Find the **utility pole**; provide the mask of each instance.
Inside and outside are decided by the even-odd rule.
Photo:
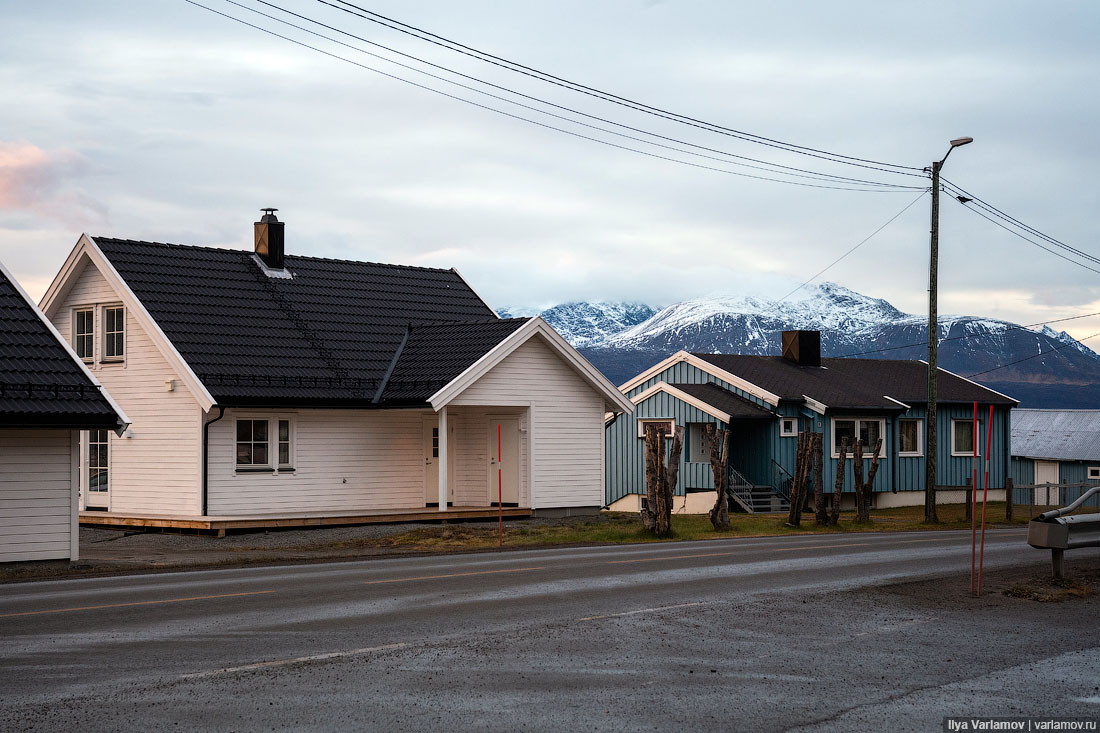
[[[930,169],[932,182],[931,227],[929,282],[928,372],[928,399],[927,403],[925,459],[926,464],[925,507],[925,522],[938,523],[936,508],[937,462],[937,394],[938,359],[938,259],[940,171],[951,151],[955,148],[973,141],[969,136],[950,140],[950,146],[943,159],[933,162]]]

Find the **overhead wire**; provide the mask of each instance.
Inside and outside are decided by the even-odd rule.
[[[224,0],[229,4],[317,37],[425,76],[535,112],[638,142],[702,158],[786,176],[831,182],[840,182],[917,191],[917,187],[838,175],[770,162],[717,149],[639,128],[595,115],[512,89],[376,42],[265,0],[253,0],[260,4],[372,46],[417,62],[507,93],[577,115],[662,140],[735,159],[730,160],[679,148],[607,129],[528,105],[418,68],[325,35],[233,0]],[[747,161],[761,165],[753,165],[737,161]]]
[[[765,146],[835,162],[902,175],[925,177],[921,168],[844,155],[806,146],[802,146],[712,123],[643,103],[554,75],[477,49],[375,12],[344,0],[316,0],[321,4],[449,50],[513,72],[657,117]]]
[[[183,0],[190,4],[269,35],[355,66],[436,94],[514,119],[578,138],[649,157],[686,166],[745,178],[775,182],[796,186],[820,189],[883,193],[898,192],[905,189],[860,188],[849,186],[837,186],[800,182],[755,175],[702,164],[635,148],[559,127],[520,115],[512,113],[428,86],[356,61],[332,52],[217,10],[194,0]],[[573,120],[575,124],[585,124]]]
[[[884,229],[903,214],[925,195],[929,192],[926,188],[913,200],[861,241],[852,247],[839,257],[782,297],[777,300],[777,303],[785,300],[796,292],[804,287],[854,252]]]
[[[1043,356],[1051,354],[1071,346],[1075,343],[1083,345],[1083,342],[1100,336],[1100,331],[1082,339],[1076,339],[1072,342],[1067,342],[1046,352],[1042,352],[978,372],[967,375],[967,379],[979,376]]]

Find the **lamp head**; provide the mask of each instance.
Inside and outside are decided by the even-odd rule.
[[[950,145],[952,148],[968,144],[974,141],[972,137],[959,137],[961,138],[954,139],[950,141]]]

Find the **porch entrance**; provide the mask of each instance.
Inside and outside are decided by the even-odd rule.
[[[89,430],[82,434],[82,467],[81,486],[84,491],[84,506],[85,510],[108,511],[110,507],[110,482],[109,429]]]
[[[438,506],[440,501],[439,494],[439,445],[440,437],[439,432],[438,419],[433,417],[424,420],[422,427],[423,436],[422,441],[424,460],[424,472],[425,504],[429,506]],[[448,505],[453,504],[454,494],[454,485],[453,481],[448,480]]]
[[[1060,481],[1060,464],[1055,461],[1042,461],[1036,460],[1034,471],[1034,483],[1038,485],[1047,483],[1056,484]],[[1060,504],[1059,487],[1035,489],[1035,496],[1036,502],[1042,501],[1052,505]],[[1049,502],[1047,498],[1049,490]]]
[[[519,500],[520,470],[520,441],[519,420],[518,416],[492,416],[487,420],[489,453],[489,506],[518,506]]]

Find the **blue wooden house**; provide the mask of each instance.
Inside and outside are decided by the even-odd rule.
[[[1100,410],[1072,410],[1014,409],[1012,415],[1011,448],[1013,481],[1018,485],[1047,484],[1069,484],[1075,488],[1055,488],[1050,490],[1050,504],[1063,504],[1074,501],[1085,489],[1079,485],[1090,482],[1100,484]],[[1047,503],[1047,491],[1040,488],[1038,498],[1030,496],[1027,489],[1019,489],[1014,496],[1016,503]]]
[[[677,491],[680,495],[714,491],[708,451],[703,438],[707,423],[732,432],[727,465],[731,492],[742,509],[749,511],[779,510],[785,507],[794,468],[798,434],[803,431],[823,432],[825,485],[832,490],[841,441],[859,438],[870,448],[880,436],[884,440],[875,485],[876,507],[923,503],[925,423],[927,400],[927,366],[926,362],[872,359],[820,358],[819,333],[812,331],[785,332],[783,356],[676,353],[619,387],[635,406],[634,412],[610,418],[606,425],[606,501],[614,509],[632,510],[645,492],[644,434],[647,423],[657,423],[670,432],[675,424],[685,428],[685,442]],[[940,486],[963,487],[973,468],[973,402],[979,402],[978,450],[984,455],[990,404],[993,408],[990,487],[1003,488],[1010,469],[1010,411],[1018,401],[940,368],[938,380],[938,479]],[[852,470],[846,467],[845,492],[852,492]]]

